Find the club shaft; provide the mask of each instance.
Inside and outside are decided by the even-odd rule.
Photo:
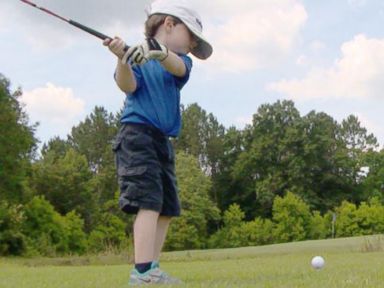
[[[69,20],[49,10],[43,7],[41,7],[30,1],[26,0],[19,0],[33,7],[53,16],[66,22],[69,22]]]

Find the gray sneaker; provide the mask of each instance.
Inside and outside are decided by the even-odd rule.
[[[178,279],[171,277],[160,269],[158,268],[152,268],[152,269],[144,273],[140,273],[135,269],[132,270],[130,276],[129,285],[143,285],[160,284],[173,285],[182,284],[182,282]]]

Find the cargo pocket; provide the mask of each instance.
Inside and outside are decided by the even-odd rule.
[[[113,140],[112,141],[112,149],[115,154],[117,150],[121,147],[122,141],[125,136],[123,135],[126,133],[127,127],[126,125],[123,125],[119,130],[117,134]]]
[[[116,153],[116,151],[120,148],[122,140],[122,137],[120,135],[119,133],[119,135],[115,137],[115,138],[112,142],[112,151]]]
[[[168,159],[170,163],[174,164],[175,160],[175,154],[173,146],[170,140],[168,138],[167,140],[168,155]]]
[[[130,200],[138,200],[144,197],[148,192],[145,188],[146,179],[145,178],[145,174],[147,170],[147,166],[140,166],[136,167],[118,167],[118,174],[121,197]]]

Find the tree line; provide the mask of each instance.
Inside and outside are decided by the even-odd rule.
[[[339,123],[326,113],[313,111],[302,116],[292,101],[285,100],[260,106],[254,114],[252,123],[241,129],[222,126],[214,115],[208,113],[196,103],[182,108],[182,133],[173,142],[177,156],[176,167],[183,211],[182,216],[174,220],[166,244],[167,250],[200,249],[215,247],[233,247],[332,237],[384,233],[383,205],[384,201],[384,150],[380,151],[377,139],[364,128],[356,116],[351,115]],[[104,107],[96,107],[85,119],[72,129],[66,139],[55,137],[43,144],[41,150],[37,151],[39,142],[35,135],[37,124],[31,124],[19,100],[23,90],[10,91],[10,81],[0,74],[0,255],[52,255],[98,252],[108,249],[127,249],[131,244],[133,217],[124,214],[117,208],[118,188],[111,144],[119,128],[119,113],[109,113]],[[336,233],[331,233],[332,220],[336,226]]]

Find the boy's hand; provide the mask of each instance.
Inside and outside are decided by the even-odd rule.
[[[156,39],[152,38],[148,38],[145,42],[139,45],[131,47],[125,54],[122,59],[123,63],[132,62],[139,65],[143,65],[148,61],[152,59],[160,61],[164,61],[168,56],[168,51],[167,47],[159,43]]]
[[[165,60],[168,56],[168,48],[165,46],[161,44],[154,38],[148,38],[144,44],[144,46],[145,58],[158,60],[161,62]]]
[[[128,49],[128,50],[124,55],[122,59],[122,62],[125,64],[132,63],[140,65],[146,64],[145,63],[149,60],[144,57],[144,51],[142,45],[136,45],[138,46],[133,46]]]
[[[108,39],[104,40],[103,44],[104,46],[108,46],[109,50],[114,54],[120,59],[122,59],[125,53],[125,49],[126,45],[125,42],[118,37],[113,38],[115,39]]]

